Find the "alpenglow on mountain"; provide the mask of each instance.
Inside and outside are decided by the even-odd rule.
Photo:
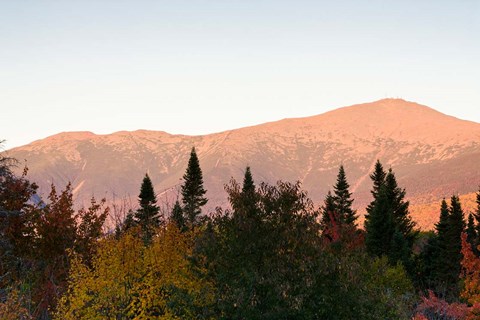
[[[178,195],[182,176],[185,170],[191,148],[195,146],[202,167],[210,210],[219,205],[224,207],[227,203],[224,186],[233,177],[240,181],[247,165],[251,167],[255,180],[272,183],[278,180],[300,181],[316,204],[321,206],[324,196],[333,185],[340,164],[344,165],[354,198],[354,206],[362,211],[370,200],[371,183],[369,176],[378,158],[386,168],[393,167],[401,188],[406,188],[407,198],[412,204],[413,218],[423,227],[430,228],[438,217],[439,208],[438,204],[442,197],[450,197],[453,193],[464,195],[467,208],[471,197],[480,184],[480,124],[451,117],[425,106],[399,99],[385,99],[379,101],[345,107],[312,117],[289,119],[202,136],[173,135],[159,131],[124,131],[106,135],[97,135],[90,132],[73,132],[61,133],[8,151],[8,156],[27,161],[30,179],[37,182],[43,195],[48,193],[51,183],[63,189],[68,181],[72,182],[76,203],[87,205],[93,194],[96,198],[106,197],[108,201],[123,199],[127,195],[135,205],[143,175],[148,171],[160,201],[174,202]]]

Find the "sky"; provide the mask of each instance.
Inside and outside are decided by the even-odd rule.
[[[4,140],[3,149],[13,148],[63,131],[90,131],[100,134],[139,129],[158,130],[176,134],[206,134],[288,118],[317,115],[339,107],[387,98],[399,98],[420,103],[459,118],[480,122],[480,0],[367,1],[197,0],[146,1],[102,0],[60,1],[24,0],[20,1],[0,0],[0,140]]]

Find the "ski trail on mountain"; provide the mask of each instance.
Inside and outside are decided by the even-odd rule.
[[[352,193],[354,193],[357,189],[364,181],[370,174],[374,170],[377,160],[384,156],[385,152],[385,148],[383,145],[380,150],[376,155],[373,160],[370,166],[365,174],[359,178],[353,186],[351,190]]]

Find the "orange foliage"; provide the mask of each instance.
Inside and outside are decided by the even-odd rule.
[[[460,296],[473,305],[476,304],[480,304],[480,258],[476,256],[473,252],[470,244],[466,241],[467,235],[464,233],[462,233],[462,250],[463,258],[461,262],[462,268],[462,276],[464,280],[464,288]]]

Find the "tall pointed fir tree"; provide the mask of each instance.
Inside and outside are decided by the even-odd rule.
[[[252,176],[251,171],[249,166],[247,166],[245,172],[243,182],[242,190],[240,196],[241,202],[246,214],[250,216],[251,215],[255,214],[257,203],[257,197],[255,184]]]
[[[473,215],[475,219],[475,226],[477,237],[477,241],[475,244],[475,248],[476,250],[474,251],[477,255],[480,254],[479,250],[477,248],[480,244],[480,188],[479,186],[479,190],[476,195],[476,205],[477,203],[476,209]]]
[[[208,199],[204,197],[206,191],[203,186],[203,177],[198,158],[194,147],[193,146],[187,168],[183,178],[184,182],[181,188],[183,207],[183,211],[186,224],[190,228],[198,225],[202,207],[207,203]]]
[[[415,239],[418,234],[418,232],[414,230],[415,226],[415,222],[411,218],[409,214],[409,202],[405,200],[405,189],[401,189],[398,185],[394,173],[390,168],[385,178],[385,184],[387,191],[389,200],[390,200],[393,210],[393,215],[397,230],[402,234],[405,239],[407,243],[407,247],[411,250]]]
[[[170,220],[175,224],[180,231],[185,231],[186,229],[185,220],[183,215],[183,211],[179,201],[177,200],[174,205],[172,211]]]
[[[467,237],[467,242],[472,246],[472,250],[475,250],[475,245],[477,242],[478,238],[476,230],[475,222],[474,217],[472,213],[469,213],[467,221],[466,233]]]
[[[338,217],[339,223],[343,225],[344,224],[350,226],[355,227],[357,218],[356,211],[352,209],[353,200],[349,191],[349,185],[347,181],[345,171],[343,165],[341,165],[338,172],[337,179],[336,183],[334,187],[334,195],[333,199],[334,205],[334,209],[335,213]]]
[[[386,174],[381,163],[377,160],[374,173],[370,176],[373,182],[373,187],[371,192],[374,198],[367,208],[367,214],[365,218],[366,241],[367,249],[370,253],[378,255],[379,252],[388,256],[391,262],[395,264],[402,257],[401,261],[408,269],[411,264],[411,250],[417,233],[414,229],[415,223],[410,219],[408,208],[409,202],[404,200],[405,194],[405,190],[398,187],[394,173],[391,169]],[[375,242],[371,239],[382,239],[385,251],[375,249]],[[392,252],[395,250],[400,250],[403,252]],[[383,233],[382,237],[377,235]],[[382,196],[381,202],[380,195]]]
[[[459,276],[461,269],[461,260],[462,256],[461,251],[462,246],[461,239],[461,235],[465,228],[464,215],[459,198],[455,195],[451,197],[451,202],[449,210],[448,227],[446,237],[447,235],[447,244],[446,255],[450,258],[446,261],[449,268],[449,283],[455,284],[452,289],[452,292],[458,292],[459,288],[458,287]]]
[[[393,241],[393,235],[398,233],[395,223],[393,210],[388,195],[388,191],[385,185],[381,185],[376,194],[375,204],[373,205],[369,214],[365,221],[365,242],[367,250],[371,255],[381,256],[383,255],[388,256],[391,252]],[[398,234],[396,236],[398,239]]]
[[[336,213],[334,196],[332,194],[330,190],[329,190],[324,200],[324,204],[321,208],[321,226],[322,230],[325,230],[331,227],[332,223],[337,223],[338,217],[336,217]]]
[[[442,295],[447,291],[447,287],[450,287],[449,281],[450,277],[448,275],[450,271],[449,268],[449,264],[448,260],[450,259],[447,254],[447,249],[449,245],[448,238],[449,222],[450,222],[448,205],[444,197],[441,203],[439,222],[435,224],[436,238],[434,242],[433,254],[432,279],[433,284],[437,293]]]
[[[385,181],[386,173],[381,163],[377,158],[377,162],[375,163],[374,172],[370,175],[370,179],[371,179],[373,183],[373,187],[372,188],[371,193],[373,197],[372,203],[367,207],[367,211],[369,211],[369,209],[373,204],[373,203],[377,197],[381,186],[383,185]]]
[[[139,200],[140,208],[136,211],[134,216],[136,223],[140,226],[142,234],[142,238],[145,244],[149,244],[157,229],[160,225],[159,208],[156,204],[157,201],[152,182],[147,173],[142,182],[139,196]]]

